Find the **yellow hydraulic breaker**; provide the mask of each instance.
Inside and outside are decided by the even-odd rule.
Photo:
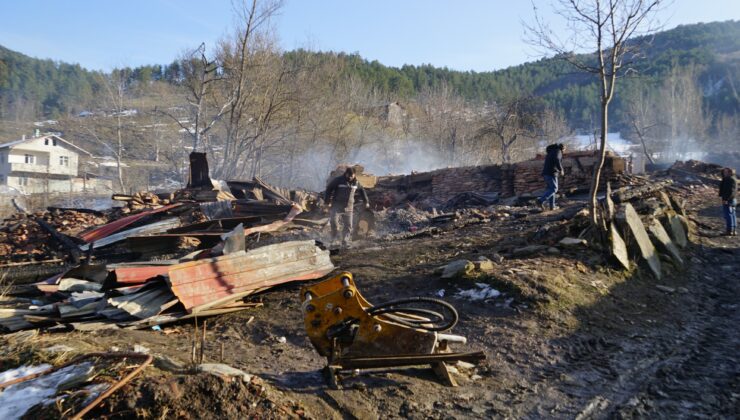
[[[340,387],[339,377],[344,371],[422,365],[431,365],[440,377],[451,387],[457,384],[447,370],[445,362],[465,361],[474,362],[485,359],[484,352],[462,353],[453,353],[449,347],[450,343],[466,343],[465,337],[442,333],[451,329],[456,324],[458,317],[454,307],[438,299],[419,297],[396,300],[379,305],[371,305],[358,291],[351,273],[344,272],[327,280],[301,289],[302,307],[307,334],[318,352],[328,360],[326,371],[329,384],[336,388]]]

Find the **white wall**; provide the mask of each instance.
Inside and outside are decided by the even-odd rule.
[[[7,179],[7,185],[27,194],[46,193],[80,193],[82,192],[100,194],[110,194],[113,192],[112,181],[103,179],[93,179],[83,180],[82,178],[60,179],[27,178],[24,185],[20,177],[16,176],[9,176]]]
[[[62,141],[57,141],[54,146],[54,139],[50,137],[42,137],[38,138],[34,138],[10,148],[10,153],[8,157],[8,162],[12,164],[11,171],[19,171],[40,173],[47,174],[77,176],[78,172],[78,154],[76,150]],[[33,155],[36,159],[34,164],[25,164],[25,154]],[[68,166],[60,165],[60,156],[64,156],[68,158]]]

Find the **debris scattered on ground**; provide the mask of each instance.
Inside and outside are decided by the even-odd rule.
[[[476,287],[472,289],[462,290],[455,294],[456,297],[467,299],[474,301],[482,301],[495,298],[501,296],[501,292],[491,287],[487,284],[481,283],[475,283]]]

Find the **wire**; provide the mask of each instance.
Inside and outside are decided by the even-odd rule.
[[[454,327],[458,321],[459,317],[455,308],[450,304],[439,299],[422,297],[414,297],[386,302],[372,307],[367,310],[367,313],[372,316],[384,315],[396,323],[413,328],[429,331],[441,332],[446,331]],[[420,304],[424,304],[435,307],[441,307],[442,311],[439,312],[423,308],[413,307]],[[426,318],[416,319],[403,315],[413,315],[425,317]],[[444,314],[448,313],[449,317]]]

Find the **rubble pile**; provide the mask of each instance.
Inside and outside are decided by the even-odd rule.
[[[276,188],[255,177],[252,181],[203,182],[173,193],[159,194],[144,192],[112,197],[126,203],[125,207],[104,212],[55,208],[42,213],[12,216],[0,225],[0,254],[3,262],[64,260],[74,263],[71,269],[51,277],[37,278],[33,285],[21,285],[12,290],[19,298],[10,311],[3,310],[0,325],[7,330],[72,325],[76,328],[120,328],[137,328],[245,308],[244,297],[283,282],[321,277],[333,269],[328,251],[319,249],[310,238],[320,238],[327,225],[326,213],[314,210],[321,201],[317,193]],[[518,207],[519,198],[542,186],[540,159],[515,164],[447,169],[405,176],[373,177],[356,168],[376,210],[356,212],[357,227],[389,240],[434,234],[492,220],[521,219],[541,210],[530,207]],[[612,254],[627,267],[630,253],[647,262],[657,277],[662,271],[652,255],[662,252],[679,265],[681,256],[677,250],[686,244],[690,226],[679,199],[670,194],[678,188],[663,173],[660,178],[624,174],[624,160],[609,155],[605,178],[614,189],[605,202],[603,211],[612,242]],[[595,157],[590,152],[567,154],[565,161],[565,188],[577,189],[587,187]],[[564,219],[573,219],[582,206],[571,206],[561,218],[542,226],[531,240],[559,245],[564,235],[581,240],[578,232],[563,225]],[[675,171],[710,172],[716,168],[690,161],[675,167]],[[436,204],[428,207],[414,206],[410,202]]]
[[[256,248],[249,251],[227,246],[221,248],[223,255],[204,258],[201,252],[177,260],[99,265],[82,265],[20,290],[14,289],[15,299],[4,300],[5,307],[0,312],[0,329],[11,332],[26,329],[68,327],[82,330],[126,328],[137,329],[179,321],[197,316],[203,317],[241,310],[255,306],[243,299],[249,295],[286,282],[320,278],[334,270],[328,251],[319,249],[312,241],[293,241]]]
[[[17,213],[2,221],[0,225],[0,264],[4,262],[16,262],[49,259],[63,259],[68,255],[68,251],[60,244],[56,243],[48,232],[41,227],[37,220],[45,221],[63,235],[73,236],[79,234],[87,227],[105,224],[110,219],[106,213],[91,211],[62,210],[53,208],[48,211],[29,214]]]
[[[174,195],[169,193],[163,194],[155,194],[151,192],[142,191],[131,195],[114,194],[112,198],[114,200],[126,202],[121,214],[126,214],[133,213],[147,209],[156,208],[161,206],[170,204],[174,199]]]
[[[686,161],[678,161],[673,164],[669,170],[669,172],[677,172],[682,171],[711,176],[718,176],[723,167],[720,165],[694,160],[690,160]]]
[[[585,189],[589,187],[593,174],[593,168],[598,162],[598,157],[591,152],[566,153],[562,162],[565,173],[560,179],[560,189],[566,191],[570,190]],[[541,172],[544,157],[539,157],[533,160],[517,163],[512,170],[513,176],[513,190],[511,195],[520,195],[544,190]],[[601,188],[605,186],[606,182],[613,182],[618,181],[618,175],[625,171],[625,160],[607,152],[607,157],[601,179]]]
[[[433,213],[417,209],[410,206],[406,208],[390,209],[376,212],[376,230],[383,232],[393,232],[408,231],[413,228],[417,229],[429,226],[430,220],[434,215]]]
[[[365,187],[372,202],[384,207],[394,207],[406,202],[413,202],[417,207],[430,208],[435,207],[440,208],[452,200],[451,206],[462,204],[464,200],[476,201],[484,205],[493,204],[497,198],[502,199],[518,196],[533,196],[545,189],[541,173],[544,156],[539,156],[532,160],[511,164],[439,169],[434,171],[400,176],[388,176],[374,177],[364,174],[364,178],[358,178],[361,184]],[[565,153],[563,160],[565,175],[561,179],[561,191],[587,191],[590,184],[594,168],[598,161],[598,156],[593,152]],[[602,188],[609,182],[619,186],[620,176],[626,169],[626,160],[608,152],[602,175]],[[498,193],[496,197],[481,194],[492,192]],[[482,196],[471,197],[469,193],[476,193]]]

